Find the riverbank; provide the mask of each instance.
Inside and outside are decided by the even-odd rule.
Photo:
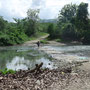
[[[90,90],[90,73],[79,69],[74,70],[75,72],[72,71],[72,68],[69,68],[65,67],[61,69],[59,68],[51,70],[47,69],[41,69],[41,71],[40,72],[36,71],[35,72],[31,72],[31,70],[22,70],[18,71],[14,74],[12,74],[2,75],[0,72],[0,89],[3,90]]]

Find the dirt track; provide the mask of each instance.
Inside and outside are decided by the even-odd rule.
[[[46,35],[41,37],[34,40],[28,41],[23,44],[25,46],[36,46],[36,42],[37,42],[44,39],[48,37],[49,35],[48,34]]]

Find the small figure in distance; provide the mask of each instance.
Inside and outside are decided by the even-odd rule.
[[[40,45],[40,41],[39,41],[36,43],[38,47],[38,49]]]

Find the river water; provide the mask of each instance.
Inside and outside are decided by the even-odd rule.
[[[35,64],[38,64],[42,62],[44,63],[43,68],[46,68],[44,67],[48,68],[52,68],[53,66],[53,64],[48,56],[48,54],[47,56],[44,52],[38,51],[38,49],[34,47],[29,46],[31,47],[27,46],[29,47],[25,46],[11,46],[9,47],[0,47],[0,69],[8,68],[9,69],[17,70],[21,69],[26,70],[29,68],[31,69],[35,67]]]
[[[54,65],[52,61],[51,60],[51,59],[48,55],[34,47],[28,46],[11,46],[9,47],[0,47],[0,69],[8,68],[9,69],[17,70],[21,69],[26,70],[29,68],[31,69],[35,67],[35,64],[40,64],[38,63],[42,62],[44,63],[43,68],[51,68],[55,67],[52,65]],[[82,59],[90,58],[90,46],[79,45],[73,46],[74,45],[68,46],[64,45],[66,46],[46,46],[46,47],[55,49],[56,51],[60,51],[67,55],[72,55],[76,56],[75,55],[80,57]]]
[[[62,46],[50,46],[50,48],[54,48],[55,50],[63,52],[64,54],[71,55],[76,55],[82,57],[90,58],[90,46],[88,45],[64,45]]]

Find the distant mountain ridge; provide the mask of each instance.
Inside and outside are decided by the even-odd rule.
[[[43,23],[56,23],[57,21],[57,19],[40,19],[40,22]]]

